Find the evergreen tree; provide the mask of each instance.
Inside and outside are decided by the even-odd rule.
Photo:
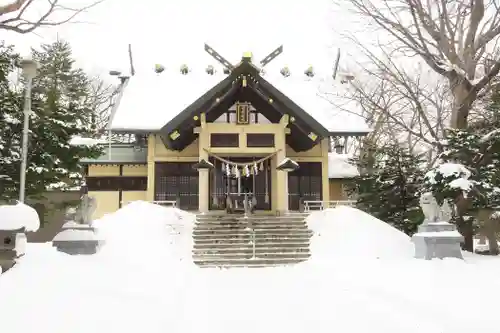
[[[449,200],[455,203],[457,210],[454,220],[459,230],[466,238],[464,248],[469,251],[473,251],[473,244],[472,237],[478,224],[474,225],[473,220],[467,216],[478,216],[479,210],[500,210],[500,134],[492,136],[498,128],[496,119],[492,118],[491,122],[487,119],[475,123],[465,130],[450,129],[447,131],[445,148],[439,157],[445,163],[437,166],[426,175],[426,187],[435,194],[438,201]]]
[[[12,47],[0,42],[0,201],[8,199],[16,195],[19,178],[19,174],[15,170],[19,170],[20,156],[20,136],[12,136],[12,128],[17,128],[19,125],[19,115],[22,103],[21,95],[10,82],[9,77],[15,70],[15,64],[19,58],[13,51]]]
[[[90,83],[84,72],[75,66],[68,43],[58,41],[52,44],[42,46],[40,51],[33,49],[33,57],[39,64],[38,76],[33,80],[32,101],[32,114],[30,118],[30,134],[28,158],[28,168],[26,178],[26,189],[28,197],[42,194],[45,190],[57,188],[64,189],[80,185],[82,170],[79,160],[86,157],[93,158],[100,154],[98,147],[74,146],[68,144],[74,135],[86,136],[92,133],[91,123],[92,115],[94,111],[90,96]],[[19,150],[22,127],[22,103],[17,98],[16,109],[12,115],[15,120],[3,131],[2,136],[11,140],[8,146],[13,156],[19,155]],[[20,166],[19,156],[16,163],[12,163],[8,174],[12,180],[10,188],[16,189],[16,193],[9,192],[3,195],[12,198],[17,197],[18,182]]]
[[[386,222],[398,229],[410,235],[416,232],[418,225],[423,221],[423,217],[419,204],[419,190],[423,180],[423,173],[420,167],[423,161],[418,157],[413,155],[405,148],[395,145],[387,148],[380,149],[377,153],[373,168],[374,172],[362,174],[356,183],[357,201],[357,207]]]

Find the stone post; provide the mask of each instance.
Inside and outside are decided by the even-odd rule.
[[[52,244],[58,251],[73,255],[88,255],[95,254],[98,250],[100,245],[102,245],[102,240],[98,239],[95,228],[92,225],[92,216],[97,206],[95,198],[83,194],[79,207],[75,210],[71,208],[67,211],[66,218],[69,220],[62,226],[62,230],[54,237]]]
[[[428,260],[436,258],[442,259],[445,258],[456,258],[463,259],[460,244],[464,238],[456,229],[455,225],[448,223],[452,215],[452,209],[446,201],[440,208],[432,193],[423,193],[420,199],[420,204],[426,220],[419,226],[417,233],[412,236],[412,240],[415,246],[415,258],[424,259]]]

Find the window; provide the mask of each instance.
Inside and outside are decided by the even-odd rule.
[[[220,133],[216,134],[211,134],[210,141],[210,146],[213,147],[239,147],[239,134],[233,134]]]

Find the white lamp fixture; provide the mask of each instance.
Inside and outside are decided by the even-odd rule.
[[[289,158],[285,158],[281,163],[280,162],[276,168],[278,170],[286,172],[292,172],[298,169],[299,167],[298,163],[294,161]]]
[[[22,70],[22,74],[26,80],[26,85],[24,105],[24,117],[22,141],[22,149],[21,154],[22,156],[20,172],[20,178],[19,201],[23,203],[25,199],[26,177],[27,161],[28,145],[29,123],[29,117],[31,113],[31,97],[32,79],[36,76],[37,72],[38,66],[37,62],[30,57],[26,57],[20,61],[19,65]]]

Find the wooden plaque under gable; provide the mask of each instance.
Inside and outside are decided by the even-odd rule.
[[[236,123],[239,125],[248,125],[250,122],[250,104],[248,103],[237,103],[236,108]]]

